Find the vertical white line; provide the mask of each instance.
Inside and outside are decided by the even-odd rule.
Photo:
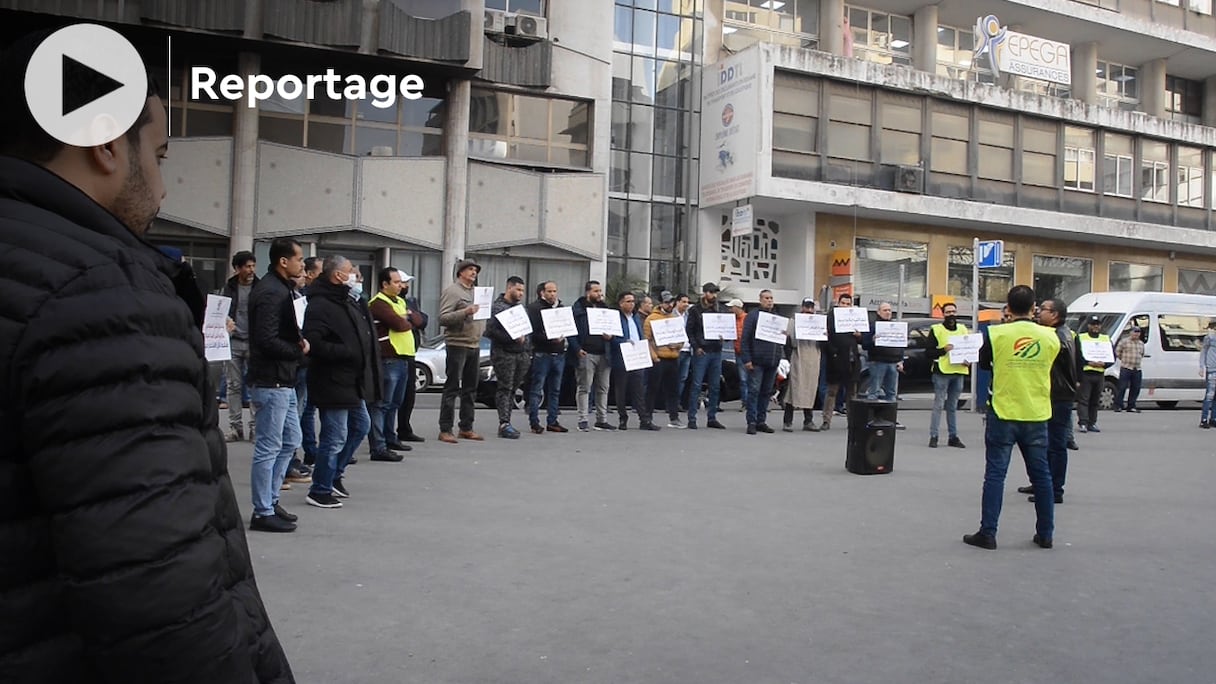
[[[167,36],[167,77],[169,82],[164,85],[168,90],[168,114],[167,119],[168,137],[172,138],[172,45],[172,36]]]

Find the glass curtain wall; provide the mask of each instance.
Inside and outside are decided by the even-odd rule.
[[[615,5],[608,253],[608,280],[648,283],[651,289],[687,290],[695,279],[697,247],[695,212],[698,187],[700,92],[703,34],[703,0],[618,0]]]

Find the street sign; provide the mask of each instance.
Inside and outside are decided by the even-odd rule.
[[[998,268],[1002,265],[1003,259],[1003,240],[995,240],[993,241],[979,241],[977,251],[977,262],[978,268]]]
[[[754,229],[754,218],[753,207],[750,203],[732,208],[732,221],[731,236],[734,237],[744,235],[750,235]]]

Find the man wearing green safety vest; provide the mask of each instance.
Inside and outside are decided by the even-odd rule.
[[[957,410],[964,379],[969,372],[969,363],[951,363],[949,353],[953,348],[952,338],[969,334],[966,326],[957,322],[957,306],[953,302],[942,305],[943,322],[931,326],[929,344],[925,351],[931,365],[931,373],[934,389],[934,402],[931,417],[929,447],[934,448],[938,446],[940,418],[944,406],[946,412],[948,433],[948,445],[952,447],[965,448],[957,433]]]
[[[1076,353],[1077,357],[1076,366],[1081,369],[1078,387],[1078,432],[1100,432],[1097,422],[1101,394],[1104,386],[1105,370],[1113,364],[1114,353],[1110,337],[1101,332],[1102,320],[1099,316],[1090,316],[1086,333],[1077,335]],[[1098,354],[1099,349],[1109,350],[1108,356],[1113,360],[1108,362],[1099,358],[1087,358]]]
[[[383,398],[371,406],[371,423],[370,442],[372,460],[401,461],[402,456],[392,453],[410,451],[411,447],[397,440],[397,412],[404,401],[409,384],[413,382],[412,361],[416,354],[416,339],[414,328],[422,324],[418,313],[410,311],[401,292],[407,281],[404,273],[393,267],[385,267],[379,273],[379,292],[369,300],[369,310],[375,325],[382,360]]]
[[[985,332],[979,359],[980,367],[992,371],[992,392],[986,425],[986,464],[982,494],[981,526],[978,532],[963,536],[964,543],[986,549],[995,549],[997,528],[1003,500],[1003,491],[1013,445],[1019,445],[1035,493],[1036,531],[1032,541],[1042,548],[1052,548],[1054,505],[1051,475],[1047,459],[1048,422],[1052,415],[1051,388],[1051,369],[1061,346],[1055,332],[1030,320],[1035,298],[1033,289],[1019,284],[1010,290],[1007,299],[1011,319],[1009,323],[992,326]]]

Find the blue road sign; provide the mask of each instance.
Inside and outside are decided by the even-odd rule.
[[[978,268],[997,268],[1001,266],[1003,261],[1003,240],[996,240],[994,241],[980,241],[978,244]]]

